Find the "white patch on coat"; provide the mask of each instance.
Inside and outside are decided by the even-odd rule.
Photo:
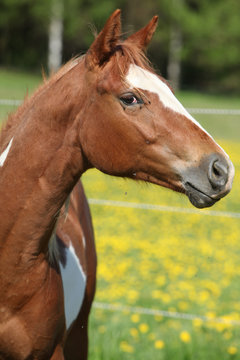
[[[4,164],[7,158],[9,152],[12,145],[13,138],[12,138],[9,143],[5,150],[3,152],[0,156],[0,166],[1,168]]]
[[[70,244],[69,248],[65,248],[66,254],[66,264],[67,265],[63,266],[60,260],[59,262],[60,268],[63,286],[64,294],[64,302],[66,325],[68,330],[73,322],[77,317],[81,308],[85,292],[86,286],[86,276],[83,270],[78,257],[75,252],[74,247]]]
[[[82,237],[82,241],[84,249],[86,248],[86,240],[84,234]]]

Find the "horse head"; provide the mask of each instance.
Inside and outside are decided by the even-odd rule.
[[[120,40],[121,30],[120,10],[116,10],[111,16],[104,27],[91,46],[84,59],[86,68],[84,89],[85,113],[81,123],[80,138],[83,153],[87,159],[90,167],[95,167],[108,174],[146,181],[172,189],[186,194],[194,206],[201,208],[211,206],[230,191],[234,175],[234,168],[227,154],[188,112],[176,98],[166,81],[154,71],[146,57],[144,52],[154,33],[157,25],[157,16],[153,17],[148,25],[125,40]]]

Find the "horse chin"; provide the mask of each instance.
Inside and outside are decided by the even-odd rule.
[[[185,192],[193,206],[194,206],[197,208],[203,208],[210,207],[216,203],[220,199],[214,199],[206,194],[207,193],[202,192],[194,187],[192,184],[188,183],[186,183],[185,186]]]

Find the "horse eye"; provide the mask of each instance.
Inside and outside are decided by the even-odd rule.
[[[141,99],[137,98],[135,95],[131,94],[126,94],[128,95],[121,96],[120,99],[124,105],[129,106],[140,104],[142,104],[143,103]]]

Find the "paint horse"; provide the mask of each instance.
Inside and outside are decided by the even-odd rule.
[[[120,10],[113,13],[85,56],[72,60],[47,82],[11,116],[1,134],[0,147],[0,289],[0,359],[22,360],[33,359],[87,359],[87,319],[94,293],[95,281],[95,252],[89,211],[81,184],[75,184],[86,170],[94,167],[107,174],[150,182],[186,194],[194,206],[199,208],[211,206],[230,191],[234,174],[234,168],[226,153],[215,143],[213,139],[191,116],[176,99],[165,80],[156,74],[143,54],[156,28],[157,17],[153,18],[148,25],[124,41],[120,39],[121,31]],[[64,204],[72,191],[68,215]]]

